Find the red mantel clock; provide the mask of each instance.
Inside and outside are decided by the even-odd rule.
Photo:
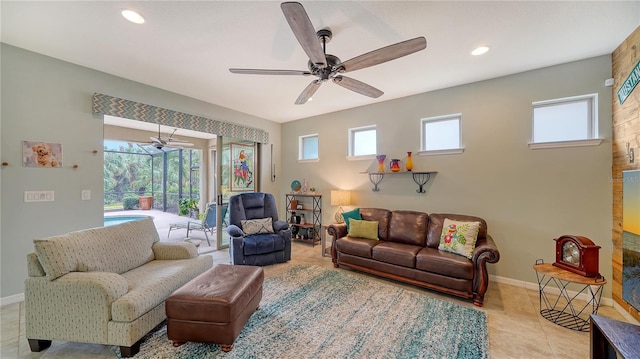
[[[556,260],[553,265],[566,270],[588,277],[599,277],[599,250],[601,247],[594,244],[590,239],[580,236],[564,235],[556,239]]]

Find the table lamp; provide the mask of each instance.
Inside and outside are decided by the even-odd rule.
[[[339,206],[336,212],[334,217],[337,223],[343,223],[344,219],[342,215],[343,211],[342,206],[347,206],[351,204],[351,196],[350,191],[344,190],[331,190],[331,206]]]

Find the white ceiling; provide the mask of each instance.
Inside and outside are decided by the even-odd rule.
[[[1,40],[5,43],[278,122],[285,122],[453,86],[610,53],[640,24],[640,2],[589,1],[569,2],[543,1],[440,1],[307,1],[302,3],[316,29],[330,27],[335,34],[326,51],[346,60],[372,50],[419,36],[427,38],[427,49],[400,59],[373,67],[352,72],[348,76],[367,83],[386,92],[379,99],[372,99],[347,90],[330,82],[324,83],[310,102],[304,105],[295,105],[294,100],[313,78],[300,76],[267,76],[230,74],[229,67],[306,70],[307,57],[289,28],[278,2],[270,1],[98,1],[1,1]],[[129,24],[119,13],[126,8],[136,10],[146,18],[144,25]],[[488,45],[492,49],[484,56],[472,57],[469,52],[478,45]]]

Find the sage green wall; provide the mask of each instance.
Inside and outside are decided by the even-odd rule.
[[[283,124],[282,131],[283,175],[280,192],[288,192],[291,180],[306,178],[323,196],[323,221],[328,224],[337,208],[330,206],[329,191],[336,188],[353,190],[354,207],[375,207],[476,215],[485,219],[501,253],[500,263],[490,266],[490,273],[502,277],[532,283],[537,282],[531,265],[540,258],[552,263],[555,259],[553,239],[563,234],[585,235],[600,245],[600,272],[611,279],[611,223],[612,193],[610,181],[611,171],[611,111],[612,89],[604,86],[604,80],[611,77],[610,55],[585,60],[384,102]],[[377,128],[378,152],[390,158],[406,159],[406,151],[418,151],[420,138],[419,124],[421,118],[462,112],[463,155],[414,156],[414,171],[438,171],[427,186],[425,195],[416,193],[417,188],[409,175],[386,176],[380,186],[380,192],[372,192],[368,177],[359,172],[376,169],[375,160],[351,161],[346,160],[348,128],[375,124]],[[531,102],[585,94],[598,93],[599,134],[604,140],[599,146],[532,150],[528,146],[531,136]],[[298,136],[319,133],[319,163],[297,163]],[[612,296],[608,284],[604,296]],[[385,85],[372,83],[383,90]]]
[[[26,270],[26,254],[33,251],[32,239],[60,234],[70,231],[103,225],[103,122],[92,115],[92,94],[97,92],[187,113],[268,130],[271,143],[280,144],[280,124],[269,121],[194,99],[17,48],[3,43],[0,50],[1,58],[1,161],[10,163],[8,167],[0,169],[1,185],[0,225],[1,277],[0,297],[5,298],[22,293]],[[64,144],[63,168],[46,169],[22,167],[21,140],[40,140]],[[22,200],[25,190],[55,190],[55,202],[26,203]],[[278,193],[278,188],[269,179],[269,163],[262,163],[260,181],[265,191]],[[91,189],[92,200],[81,201],[82,189]],[[269,146],[265,145],[265,158],[269,159]],[[280,152],[274,150],[274,159],[279,160]],[[75,170],[70,167],[75,163],[80,167]],[[98,150],[100,154],[93,156],[92,150]]]

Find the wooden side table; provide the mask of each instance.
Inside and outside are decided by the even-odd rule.
[[[546,319],[556,324],[572,330],[589,332],[589,314],[597,314],[604,285],[608,282],[602,277],[585,277],[568,271],[548,263],[536,263],[533,267],[536,273],[539,286],[540,314]],[[574,295],[569,294],[568,287],[573,283],[579,288]],[[584,304],[574,301],[582,294],[586,295],[587,299]]]

